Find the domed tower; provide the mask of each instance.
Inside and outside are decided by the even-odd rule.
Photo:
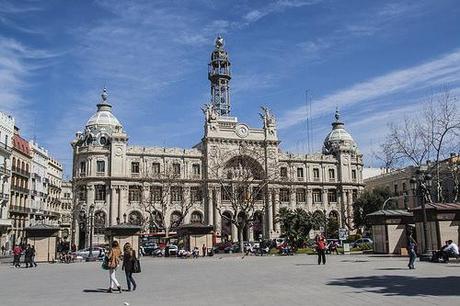
[[[344,127],[344,123],[340,121],[340,113],[337,107],[335,115],[335,122],[332,123],[332,130],[326,137],[324,141],[323,150],[323,154],[330,154],[337,155],[337,153],[349,153],[354,155],[359,153],[358,147],[356,143],[350,134],[346,131]]]
[[[222,37],[218,36],[215,41],[215,48],[211,55],[211,60],[208,66],[208,78],[211,83],[211,104],[215,106],[215,108],[219,115],[224,116],[228,116],[230,113],[230,103],[229,82],[231,78],[230,63],[228,55],[224,48],[224,41]]]
[[[111,143],[113,132],[122,132],[122,126],[118,119],[112,114],[112,107],[108,101],[108,93],[106,88],[104,88],[101,97],[101,101],[97,105],[97,111],[90,118],[87,122],[83,133],[79,132],[77,133],[78,145],[85,146],[107,146]]]

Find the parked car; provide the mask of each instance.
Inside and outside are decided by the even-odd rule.
[[[368,238],[363,238],[359,239],[352,243],[352,248],[356,248],[366,244],[373,245],[373,243],[372,239]]]
[[[91,258],[96,258],[100,257],[102,258],[105,253],[105,249],[101,247],[93,247],[92,249],[92,253]],[[87,249],[82,249],[77,251],[74,255],[79,256],[85,259],[89,257],[90,249],[91,248],[85,248]]]
[[[167,246],[169,255],[172,256],[177,256],[178,254],[179,249],[177,245],[171,244]]]
[[[142,246],[144,254],[145,255],[149,255],[151,256],[155,250],[159,248],[159,247],[156,243],[152,242],[146,242],[148,243],[144,243]]]
[[[240,248],[238,243],[236,243],[229,246],[225,247],[224,252],[227,253],[236,253],[240,252]]]

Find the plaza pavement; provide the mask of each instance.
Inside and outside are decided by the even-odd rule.
[[[324,266],[317,266],[315,256],[299,255],[288,257],[269,256],[265,257],[248,257],[217,255],[211,258],[187,259],[165,258],[142,258],[142,273],[134,275],[139,285],[137,291],[109,294],[102,291],[108,287],[108,272],[101,269],[99,263],[43,264],[34,269],[16,269],[4,264],[0,264],[0,305],[7,306],[22,305],[33,306],[88,305],[92,306],[139,305],[378,305],[460,305],[460,263],[438,264],[416,262],[416,270],[407,270],[407,258],[352,255],[328,256],[328,263]],[[125,278],[121,271],[117,271],[118,280],[125,286]]]

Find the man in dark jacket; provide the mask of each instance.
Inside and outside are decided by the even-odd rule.
[[[33,250],[31,248],[30,244],[27,244],[27,246],[25,252],[25,257],[24,261],[26,266],[26,268],[32,267],[32,254]]]

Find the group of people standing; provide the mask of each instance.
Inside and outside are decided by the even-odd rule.
[[[122,270],[124,270],[126,278],[128,291],[136,291],[137,285],[133,277],[133,273],[137,273],[140,272],[139,262],[136,256],[136,252],[133,249],[130,243],[125,243],[124,247],[122,252],[118,242],[117,241],[113,241],[109,252],[106,259],[108,264],[109,272],[109,285],[108,292],[111,293],[115,290],[122,292],[121,286],[116,277],[116,272],[121,262],[122,266]]]
[[[24,262],[27,268],[37,267],[37,265],[35,261],[35,257],[36,251],[34,246],[32,245],[28,244],[25,246],[15,245],[13,248],[13,266],[17,268],[21,267],[21,262],[20,260],[22,255],[24,255]]]

